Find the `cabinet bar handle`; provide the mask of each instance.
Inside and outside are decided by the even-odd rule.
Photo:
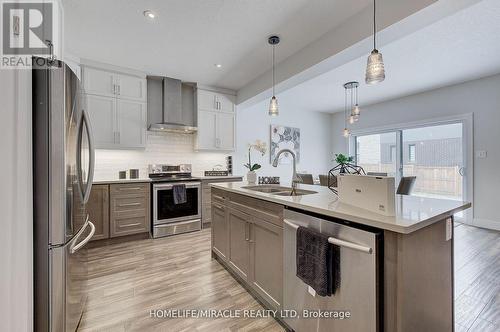
[[[363,246],[361,245],[346,241],[338,239],[333,237],[328,237],[328,242],[335,245],[352,249],[370,254],[372,254],[372,248]],[[293,223],[286,219],[284,219],[285,224],[286,224],[295,229],[296,230],[299,226]]]
[[[118,204],[119,207],[123,207],[134,206],[138,206],[142,204],[140,203],[126,203],[122,204]]]
[[[224,206],[214,203],[211,204],[216,208],[223,210],[224,210]]]
[[[251,243],[255,243],[255,239],[252,239],[252,232],[250,226],[251,228],[251,223],[249,222],[247,222],[248,226],[248,242]]]
[[[135,223],[131,224],[123,225],[117,225],[121,228],[132,227],[134,226],[141,225],[141,223]]]

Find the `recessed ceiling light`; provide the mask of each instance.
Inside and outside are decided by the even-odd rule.
[[[147,10],[143,12],[143,14],[146,18],[151,19],[155,19],[157,16],[154,12],[150,10]]]
[[[213,65],[217,68],[221,68],[222,66],[222,64],[215,64]]]

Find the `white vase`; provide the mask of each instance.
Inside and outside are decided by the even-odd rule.
[[[247,182],[250,184],[255,184],[257,181],[257,173],[254,171],[249,171],[247,174]]]

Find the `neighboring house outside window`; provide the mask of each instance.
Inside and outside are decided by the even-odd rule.
[[[395,162],[396,158],[396,147],[395,145],[391,145],[390,148],[390,163]]]
[[[414,162],[416,161],[416,146],[415,144],[411,144],[407,147],[409,147],[408,154],[408,161],[413,163]]]

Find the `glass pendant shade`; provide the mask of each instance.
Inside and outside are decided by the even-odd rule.
[[[382,54],[377,51],[379,50],[374,49],[369,56],[367,61],[366,74],[366,78],[365,80],[367,84],[373,84],[381,82],[385,80],[385,70],[383,61]]]
[[[344,128],[343,135],[345,138],[349,137],[350,135],[350,130],[346,128]]]
[[[272,47],[272,95],[273,95],[270,101],[269,110],[268,115],[274,117],[279,115],[278,102],[276,97],[275,96],[275,46],[279,44],[280,40],[279,36],[273,35],[268,38],[268,42]]]
[[[360,113],[360,109],[358,105],[357,106],[357,103],[353,109],[352,113],[354,116],[358,116],[359,118]]]
[[[355,117],[352,113],[349,118],[349,123],[351,124],[355,124],[353,123],[357,120],[355,120]]]
[[[277,116],[279,115],[278,102],[276,97],[274,96],[273,96],[270,101],[269,111],[269,115],[272,116]]]

